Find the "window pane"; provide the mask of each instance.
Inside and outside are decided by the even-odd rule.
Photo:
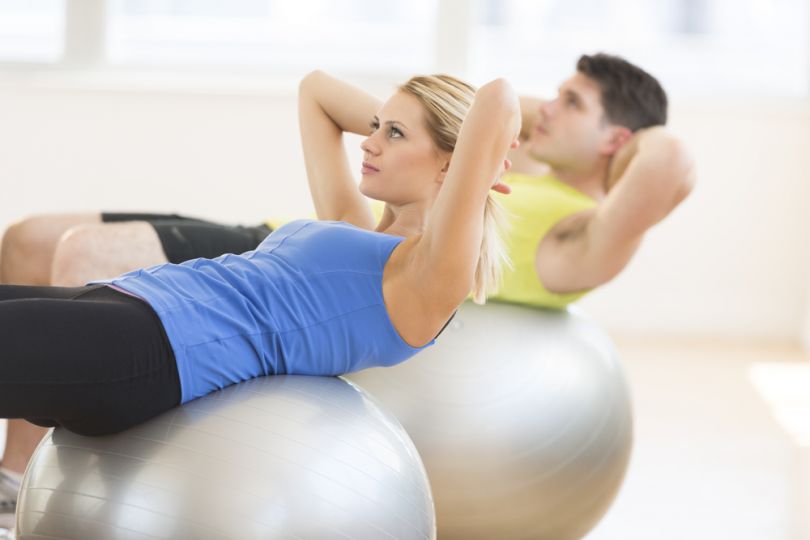
[[[808,73],[810,69],[810,14],[805,0],[661,0],[657,2],[642,0],[477,0],[473,56],[476,60],[476,76],[480,78],[502,75],[515,78],[523,85],[556,84],[573,72],[579,54],[603,51],[621,55],[656,75],[672,95],[727,96],[753,96],[760,95],[805,96],[808,92]]]
[[[108,56],[112,63],[229,66],[250,65],[297,71],[317,67],[391,71],[412,71],[433,65],[433,27],[436,16],[436,0],[396,0],[385,2],[368,0],[112,0]]]
[[[60,58],[63,50],[65,7],[65,0],[0,0],[0,61],[20,61],[51,62]]]

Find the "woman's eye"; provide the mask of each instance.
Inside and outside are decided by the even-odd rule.
[[[371,132],[373,133],[374,132],[379,128],[379,124],[375,122],[371,122],[373,123],[370,123]]]
[[[392,138],[397,138],[402,137],[402,133],[399,129],[395,127],[391,127],[390,129],[389,136]]]

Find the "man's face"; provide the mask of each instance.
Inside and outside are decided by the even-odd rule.
[[[600,89],[595,81],[580,73],[577,73],[559,86],[558,96],[552,100],[544,102],[540,107],[529,141],[529,153],[536,159],[550,165],[554,168],[569,170],[586,169],[592,166],[596,160],[615,151],[609,143],[613,134],[612,126],[606,122],[601,101]]]

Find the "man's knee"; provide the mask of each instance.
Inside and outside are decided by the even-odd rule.
[[[18,252],[35,251],[41,249],[45,242],[46,220],[46,216],[31,216],[10,225],[3,234],[2,245],[4,251]]]
[[[88,278],[89,268],[97,267],[102,256],[103,245],[101,229],[104,225],[81,225],[70,228],[64,233],[56,244],[50,272],[52,285],[70,287],[83,285],[93,277]]]
[[[11,225],[5,230],[0,247],[0,279],[3,283],[18,284],[47,285],[50,280],[50,263],[55,245],[51,226],[46,215],[29,217]]]
[[[71,287],[85,285],[89,280],[108,279],[137,268],[165,262],[160,242],[152,227],[142,222],[129,222],[120,224],[100,224],[82,225],[71,228],[61,237],[55,249],[51,271],[52,285]]]

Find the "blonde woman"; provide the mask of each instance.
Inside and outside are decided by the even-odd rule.
[[[79,288],[0,286],[0,415],[92,435],[115,432],[145,420],[173,406],[249,378],[280,373],[330,375],[401,362],[430,344],[472,289],[478,301],[496,283],[499,251],[492,229],[490,189],[504,190],[497,180],[508,164],[504,157],[518,135],[520,118],[517,96],[504,80],[491,81],[475,93],[469,85],[447,76],[414,77],[384,103],[319,71],[302,80],[299,98],[300,125],[309,182],[319,220],[294,221],[278,229],[253,252],[140,269],[109,281]],[[359,190],[353,178],[342,145],[342,132],[365,133]],[[362,194],[387,203],[382,222],[375,224]]]

